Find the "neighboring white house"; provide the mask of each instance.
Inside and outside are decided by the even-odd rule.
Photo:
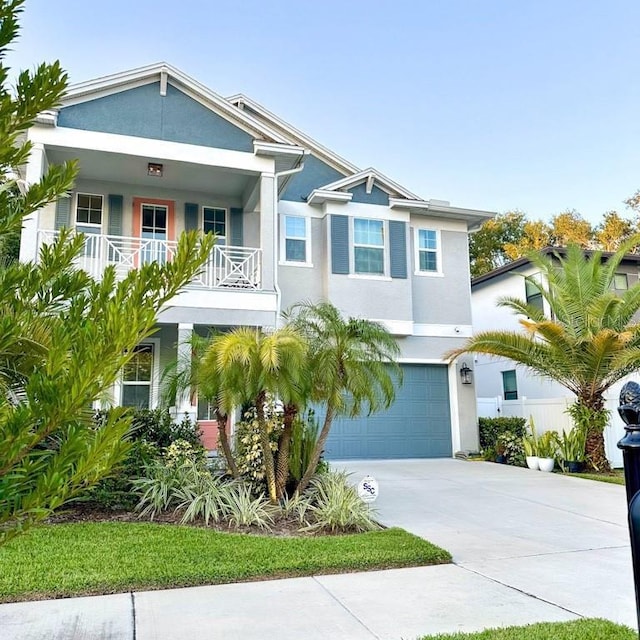
[[[575,396],[558,383],[534,375],[521,366],[508,359],[479,355],[473,357],[475,365],[475,385],[478,401],[478,416],[520,416],[528,419],[532,415],[538,430],[556,429],[561,430],[571,428],[571,422],[565,411],[566,407],[574,401]],[[525,258],[521,258],[474,279],[471,284],[473,324],[474,334],[490,330],[520,330],[519,318],[508,309],[498,306],[498,300],[506,296],[515,297],[535,303],[546,304],[537,289],[526,283],[523,276],[536,276],[539,270]],[[608,458],[616,466],[622,466],[622,455],[615,445],[624,433],[624,425],[617,413],[619,391],[625,381],[621,381],[606,393],[607,407],[611,412],[611,422],[605,433],[605,440]],[[637,284],[639,279],[640,255],[629,255],[621,262],[614,284],[616,289],[624,290]],[[543,251],[552,255],[557,249],[548,248]]]
[[[99,277],[107,264],[113,264],[120,275],[148,260],[169,260],[179,234],[191,228],[215,232],[219,238],[204,272],[159,317],[157,334],[137,347],[136,363],[114,391],[114,403],[147,407],[157,404],[160,369],[177,355],[177,347],[194,330],[201,333],[238,326],[274,327],[278,324],[281,311],[296,302],[330,300],[345,314],[381,321],[399,340],[405,381],[392,408],[386,414],[337,423],[327,447],[327,456],[363,458],[451,456],[454,451],[478,447],[474,387],[462,384],[457,364],[446,364],[442,356],[472,334],[467,240],[469,229],[482,225],[493,213],[455,207],[441,200],[424,200],[374,169],[359,169],[243,95],[224,98],[169,65],[161,63],[71,86],[59,109],[41,114],[28,135],[34,147],[26,171],[27,180],[36,182],[50,164],[78,158],[81,170],[71,194],[27,219],[22,235],[21,260],[37,260],[39,247],[55,238],[60,228],[69,226],[87,234],[86,246],[78,264]],[[206,404],[178,408],[196,413],[210,446],[214,446],[213,427]]]

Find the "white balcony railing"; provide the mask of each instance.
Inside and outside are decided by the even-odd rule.
[[[124,278],[129,271],[151,261],[165,262],[171,260],[177,248],[177,242],[164,240],[96,234],[86,234],[84,250],[76,260],[76,265],[96,278],[100,278],[103,271],[109,265],[113,265],[118,278]],[[226,289],[261,290],[261,249],[230,246],[215,246],[209,258],[198,275],[189,286],[197,288],[214,289],[221,288]],[[38,255],[41,245],[53,242],[60,232],[48,230],[38,230]]]

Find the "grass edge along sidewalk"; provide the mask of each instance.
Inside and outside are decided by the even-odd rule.
[[[489,629],[474,633],[460,633],[423,636],[420,640],[637,640],[638,636],[636,632],[625,626],[618,625],[606,620],[598,619],[583,619],[568,622],[552,623],[541,623],[524,626],[518,626],[496,629]]]
[[[0,602],[180,587],[326,574],[443,564],[451,561],[450,553],[399,528],[358,534],[299,537],[263,536],[221,532],[201,527],[151,523],[97,522],[48,525],[38,528],[0,548]]]

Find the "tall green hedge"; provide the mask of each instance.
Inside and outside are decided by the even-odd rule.
[[[498,438],[506,431],[510,432],[514,435],[520,437],[524,436],[526,432],[526,419],[519,417],[506,417],[488,418],[484,417],[479,419],[479,431],[480,447],[483,449],[494,449]]]

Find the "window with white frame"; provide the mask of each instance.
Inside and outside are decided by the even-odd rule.
[[[385,249],[384,228],[384,222],[380,220],[356,218],[353,221],[353,245],[354,273],[359,274],[384,275],[385,271],[384,258]]]
[[[101,227],[102,222],[103,200],[103,196],[101,195],[78,193],[76,201],[76,225],[81,226],[84,231],[84,227]]]
[[[302,216],[284,215],[282,221],[281,237],[282,249],[281,259],[285,262],[290,263],[310,263],[310,220]]]
[[[615,273],[613,281],[613,289],[617,291],[623,291],[628,289],[628,278],[626,273]]]
[[[151,403],[151,393],[153,377],[154,355],[154,344],[141,344],[134,348],[132,357],[123,369],[121,385],[121,405],[145,409],[150,407]]]
[[[227,210],[223,208],[203,206],[203,229],[205,233],[210,232],[215,233],[217,237],[217,243],[222,245],[226,244],[227,234]]]
[[[428,229],[417,229],[417,235],[418,271],[424,273],[438,273],[440,269],[438,255],[439,251],[438,242],[438,235],[437,231]]]

